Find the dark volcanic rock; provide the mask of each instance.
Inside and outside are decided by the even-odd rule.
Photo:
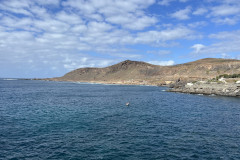
[[[174,92],[188,93],[195,94],[203,94],[210,95],[215,94],[213,95],[231,96],[235,96],[239,97],[240,95],[240,84],[225,84],[219,83],[221,84],[215,83],[208,83],[204,84],[200,83],[192,84],[193,83],[189,83],[185,85],[180,87],[176,87],[169,90],[169,91]]]

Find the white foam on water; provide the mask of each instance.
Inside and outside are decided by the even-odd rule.
[[[17,79],[5,78],[7,79],[2,79],[5,80],[9,80],[7,81],[14,80],[19,80]]]

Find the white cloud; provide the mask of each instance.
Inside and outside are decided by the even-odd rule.
[[[193,15],[203,15],[209,11],[205,8],[199,8],[193,12]]]
[[[189,13],[190,15],[191,11],[191,7],[186,7],[185,9],[179,10],[171,14],[171,17],[181,20],[185,20],[190,19]]]
[[[31,16],[32,15],[28,10],[21,8],[6,7],[5,5],[0,4],[0,8],[1,10],[5,10],[9,11],[13,13],[27,15],[27,16]]]
[[[199,21],[197,22],[196,22],[188,24],[189,27],[194,28],[199,28],[207,26],[209,24],[205,21]]]
[[[169,4],[175,1],[178,1],[178,0],[162,0],[157,3],[160,5],[166,6],[171,5]],[[188,0],[179,0],[180,1],[178,2],[184,3],[190,1]]]
[[[5,27],[6,30],[15,30],[15,28],[23,28],[21,29],[31,31],[36,30],[35,28],[31,27],[31,25],[33,21],[29,18],[20,18],[22,19],[15,17],[4,16],[2,19],[0,19],[1,24]]]
[[[202,50],[201,51],[200,53],[202,54],[215,55],[222,55],[223,53],[227,53],[238,52],[240,49],[240,41],[228,42],[230,41],[222,41],[215,43],[208,46]]]
[[[225,24],[229,25],[233,25],[238,24],[236,23],[240,20],[239,19],[238,17],[231,18],[227,17],[223,18],[214,18],[213,17],[212,22],[223,25]]]
[[[160,5],[167,6],[172,2],[176,0],[174,0],[162,0],[157,3]]]
[[[156,65],[166,66],[170,66],[175,64],[176,63],[172,60],[168,60],[170,61],[149,61],[148,63]]]
[[[108,0],[63,0],[65,1],[54,0],[40,1],[24,0],[20,1],[16,0],[0,1],[0,36],[0,67],[4,69],[3,64],[11,67],[14,72],[14,67],[19,66],[34,73],[39,73],[42,71],[44,75],[59,76],[63,73],[79,67],[101,67],[128,58],[139,59],[143,58],[147,55],[141,54],[146,52],[140,47],[153,47],[153,50],[158,50],[156,54],[161,55],[169,55],[170,51],[163,49],[159,50],[159,46],[170,46],[179,45],[178,41],[193,39],[198,37],[197,33],[187,25],[172,24],[157,26],[162,19],[148,11],[148,7],[155,3],[155,0],[126,0],[122,1]],[[188,17],[192,8],[187,7],[188,13],[182,12]],[[173,64],[174,62],[168,61],[164,64]],[[45,73],[48,69],[53,70],[48,72]]]
[[[221,56],[221,58],[228,59],[232,58],[231,57],[231,56],[225,53],[222,53]]]
[[[155,2],[155,0],[144,0],[146,1],[137,0],[119,1],[107,0],[103,1],[95,0],[87,1],[69,0],[63,3],[64,6],[69,6],[78,9],[85,17],[92,18],[99,20],[102,20],[101,15],[105,15],[105,20],[110,23],[120,25],[124,28],[126,28],[134,30],[141,30],[157,22],[157,19],[151,16],[145,15],[142,9],[147,8],[147,7]]]
[[[60,4],[60,0],[36,0],[34,1],[41,5],[59,5]]]
[[[113,26],[104,22],[97,22],[93,21],[88,23],[88,27],[89,31],[95,33],[95,34],[100,33],[111,30],[112,28],[113,30]]]
[[[159,50],[157,54],[162,55],[167,55],[171,54],[171,51],[167,50]]]
[[[76,34],[85,33],[87,30],[87,26],[83,25],[74,25],[76,26],[72,26],[70,29],[70,31]]]
[[[133,59],[138,59],[142,57],[141,55],[136,54],[132,54],[118,53],[111,53],[111,56],[122,57],[120,58],[128,59],[135,58]]]
[[[43,20],[35,20],[33,23],[33,24],[35,27],[36,28],[43,31],[47,32],[62,33],[68,31],[70,27],[70,25],[66,23],[53,19],[47,19]]]
[[[210,20],[218,25],[234,25],[238,23],[240,19],[240,1],[236,0],[227,0],[217,1],[213,0],[215,1],[209,1],[210,3],[213,2],[215,2],[214,3],[208,6],[209,14],[205,17],[210,18],[212,19]]]
[[[165,41],[169,41],[179,39],[188,39],[193,37],[190,37],[194,34],[193,31],[185,27],[183,27],[179,26],[181,27],[176,27],[176,28],[159,31],[150,31],[139,33],[137,37],[134,40],[135,43],[141,43],[145,44],[151,43],[155,43],[157,44]]]
[[[205,46],[201,44],[197,44],[191,47],[196,50],[194,52],[194,53],[203,54],[210,56],[211,55],[217,55],[222,57],[223,55],[227,55],[230,53],[235,52],[239,52],[240,48],[240,38],[238,35],[240,34],[240,30],[235,30],[237,31],[225,32],[221,32],[216,34],[212,34],[208,37],[212,39],[218,40],[218,42],[212,44],[207,46]]]
[[[68,6],[79,9],[80,11],[84,13],[89,14],[93,13],[95,10],[94,6],[89,3],[87,2],[89,1],[79,0],[69,0],[65,1],[61,4],[64,6]]]
[[[211,15],[214,16],[224,16],[235,15],[240,13],[240,9],[239,6],[223,5],[219,5],[221,6],[215,6],[211,8]]]
[[[23,1],[15,0],[11,0],[7,1],[4,1],[1,3],[9,8],[29,8],[32,2],[28,0],[21,0]]]
[[[69,71],[79,68],[94,67],[106,67],[114,63],[117,63],[117,61],[104,59],[98,59],[91,57],[80,57],[77,59],[75,59],[72,57],[66,61],[66,58],[65,60],[64,65],[63,65],[65,69],[67,69]]]
[[[44,8],[36,5],[32,6],[31,7],[31,13],[34,15],[31,15],[39,19],[42,18],[40,19],[50,18],[50,14],[46,11],[48,10]]]
[[[235,40],[240,40],[239,33],[240,35],[240,30],[236,30],[231,32],[225,32],[227,31],[223,32],[220,32],[216,34],[210,34],[209,37],[210,38],[222,40],[232,40],[230,41]]]
[[[194,53],[197,54],[199,54],[202,49],[206,47],[205,46],[201,44],[196,44],[192,46],[193,47],[190,47],[194,49]]]
[[[62,12],[59,12],[56,16],[57,19],[66,23],[71,24],[79,24],[83,23],[82,19],[78,15],[70,13],[66,13],[65,11],[60,11]]]
[[[132,14],[127,14],[129,15],[118,15],[110,17],[109,16],[106,20],[111,23],[116,24],[118,24],[126,28],[134,30],[141,30],[156,23],[157,21],[157,19],[153,17],[145,16],[143,16],[137,17]]]
[[[151,51],[147,51],[147,53],[160,55],[161,56],[167,55],[171,54],[171,51],[169,50],[153,50]]]

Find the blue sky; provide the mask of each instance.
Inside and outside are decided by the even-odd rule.
[[[233,58],[240,59],[240,1],[238,0],[0,0],[0,77],[17,77],[21,78],[40,77],[52,77],[61,76],[70,71],[82,67],[105,67],[127,59],[147,62],[160,65],[172,65],[209,57],[218,58]]]

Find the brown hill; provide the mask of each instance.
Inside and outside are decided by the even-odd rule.
[[[240,61],[232,59],[221,59],[207,58],[196,61],[172,66],[162,66],[149,64],[144,62],[134,61],[127,60],[111,66],[103,68],[83,68],[77,69],[66,74],[62,77],[54,78],[47,80],[64,81],[70,81],[89,82],[106,83],[129,84],[142,84],[155,85],[173,83],[178,80],[185,81],[192,81],[204,79],[210,79],[215,77],[221,74],[233,74],[235,73],[240,74]]]

